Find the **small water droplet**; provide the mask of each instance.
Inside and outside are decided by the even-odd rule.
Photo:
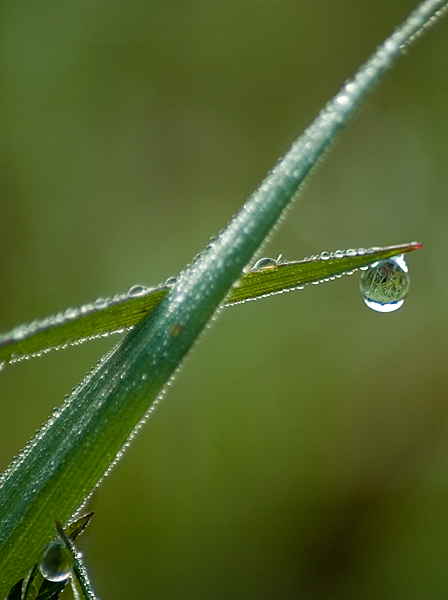
[[[173,287],[177,282],[177,278],[175,277],[171,277],[167,279],[164,284],[167,287]]]
[[[66,319],[70,320],[78,318],[79,312],[77,309],[69,308],[65,311],[64,315]]]
[[[330,254],[327,252],[321,252],[320,257],[321,260],[328,260],[330,258]]]
[[[59,324],[63,324],[65,321],[66,320],[65,315],[63,312],[59,312],[54,318],[56,323]]]
[[[259,260],[258,260],[252,268],[253,270],[257,270],[263,268],[277,266],[277,260],[276,260],[272,258],[263,258]]]
[[[81,314],[85,315],[89,313],[93,310],[93,305],[89,304],[81,306],[80,310]]]
[[[137,297],[143,295],[147,290],[147,288],[140,285],[133,285],[128,291],[127,295],[130,297]]]
[[[345,254],[344,251],[338,250],[334,252],[334,254],[335,258],[340,259],[338,258],[343,258]]]
[[[107,305],[107,301],[103,298],[98,298],[94,303],[94,307],[97,309],[101,309],[106,307]]]
[[[26,336],[28,332],[28,330],[26,326],[22,325],[17,327],[12,331],[12,335],[11,336],[13,341],[22,341]]]
[[[59,542],[53,541],[44,548],[38,561],[38,567],[43,577],[48,580],[54,582],[59,582],[69,578],[73,563],[73,557],[70,551],[63,545]]]
[[[360,281],[360,287],[361,293],[366,304],[370,308],[378,312],[392,312],[399,309],[403,304],[406,296],[409,290],[410,282],[407,265],[403,255],[398,256],[376,262],[371,265],[368,270],[362,273]]]

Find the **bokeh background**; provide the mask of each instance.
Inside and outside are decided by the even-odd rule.
[[[97,513],[80,543],[98,596],[111,599],[387,598],[438,599],[448,594],[448,385],[447,356],[448,22],[445,18],[402,58],[334,149],[261,254],[296,259],[326,250],[420,241],[426,248],[409,258],[412,288],[404,307],[396,314],[379,315],[365,308],[358,290],[358,276],[225,310],[192,351],[165,400],[88,505]],[[415,5],[414,0],[313,0],[143,1],[107,0],[71,1],[7,0],[0,5],[0,330],[125,290],[134,284],[154,285],[177,273],[231,217],[277,159],[341,85]],[[0,376],[0,468],[4,468],[49,414],[112,343],[110,338],[9,367]]]

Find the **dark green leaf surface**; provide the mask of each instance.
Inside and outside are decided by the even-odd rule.
[[[56,600],[62,592],[68,581],[68,579],[60,582],[53,582],[45,579],[40,572],[36,563],[32,568],[27,579],[25,579],[25,584],[26,582],[24,593],[23,600]]]
[[[31,357],[38,356],[52,349],[59,349],[108,334],[123,331],[131,328],[156,307],[168,291],[168,287],[160,286],[151,290],[144,290],[138,298],[128,294],[92,304],[83,309],[69,309],[59,316],[51,317],[33,326],[21,326],[0,338],[0,362],[12,363]],[[331,279],[389,257],[417,249],[422,246],[416,243],[378,248],[351,250],[344,252],[326,253],[300,261],[285,262],[259,269],[253,269],[243,275],[236,283],[224,301],[225,306],[299,289],[306,284]]]
[[[22,579],[16,583],[11,589],[7,597],[7,600],[22,600],[22,591],[23,579]]]
[[[378,49],[356,74],[327,105],[312,124],[294,144],[218,237],[180,276],[178,282],[149,315],[141,320],[87,375],[66,401],[58,414],[53,414],[36,436],[4,473],[0,482],[0,595],[5,596],[11,587],[25,572],[28,565],[36,561],[41,548],[53,537],[53,523],[56,519],[65,524],[87,498],[158,401],[165,386],[198,336],[225,298],[234,283],[293,198],[308,175],[351,119],[365,98],[406,47],[444,6],[446,2],[426,0],[410,16]]]

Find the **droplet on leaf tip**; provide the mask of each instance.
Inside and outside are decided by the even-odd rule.
[[[403,254],[398,256],[375,262],[367,270],[362,273],[360,281],[360,290],[365,303],[370,308],[375,311],[385,313],[397,311],[404,304],[404,300],[408,293],[410,284],[407,264]]]
[[[74,562],[72,554],[61,542],[53,541],[45,547],[40,556],[38,563],[38,567],[43,577],[48,580],[54,582],[60,582],[68,579]]]

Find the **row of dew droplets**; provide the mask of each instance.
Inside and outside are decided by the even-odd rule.
[[[166,392],[167,388],[172,382],[179,371],[180,367],[178,367],[153,401],[145,413],[133,429],[126,440],[117,452],[101,476],[79,506],[77,510],[78,514],[84,508],[94,491],[109,474],[122,457],[136,435],[141,428],[156,409]],[[94,367],[89,372],[85,379],[78,384],[67,397],[61,409],[72,402],[76,395],[86,382],[87,378],[91,379],[101,367],[103,363],[107,361],[117,348],[117,345],[104,355]],[[153,289],[146,288],[143,292],[136,290],[138,295],[144,295],[158,288],[171,287],[175,286],[178,280],[176,277],[170,277],[164,283]],[[148,376],[146,372],[141,375],[141,380],[145,381]],[[117,378],[124,379],[124,373],[114,375]],[[137,387],[138,383],[135,379],[131,384],[132,387]],[[107,375],[104,373],[99,377],[102,379]]]
[[[326,261],[330,259],[340,259],[346,257],[351,257],[360,256],[374,252],[380,249],[375,247],[368,250],[362,248],[356,249],[349,249],[344,251],[340,250],[331,253],[324,251],[319,254],[321,255],[312,255],[301,260],[300,262],[307,262]],[[270,268],[290,263],[287,261],[281,261],[281,253],[277,259],[264,257],[258,260],[251,269],[253,271]],[[313,281],[311,283],[316,284],[340,278],[344,275],[352,275],[357,269],[342,272],[330,277]],[[366,266],[364,267],[359,267],[360,270],[365,270],[369,268]],[[299,287],[294,289],[303,289],[303,285]]]
[[[0,334],[0,346],[5,344],[24,341],[31,336],[45,331],[59,325],[64,325],[68,322],[102,311],[132,299],[148,295],[162,287],[172,286],[174,278],[170,278],[166,283],[157,287],[148,287],[140,285],[133,286],[124,294],[118,294],[111,298],[99,298],[92,303],[86,304],[78,308],[69,308],[55,315],[39,320],[35,320],[28,325],[21,325],[15,328],[10,333]],[[109,331],[102,331],[85,337],[81,337],[56,345],[45,347],[31,353],[13,353],[9,359],[0,361],[0,371],[7,363],[11,364],[32,358],[38,357],[53,350],[59,350],[101,337],[106,337],[114,333],[122,333],[129,330],[134,326],[130,325],[125,327],[115,327]]]
[[[410,282],[407,263],[403,254],[376,262],[369,266],[358,267],[361,272],[360,287],[361,294],[367,306],[375,311],[384,313],[397,311],[403,304],[409,290]],[[332,259],[360,256],[373,253],[379,249],[375,247],[367,250],[363,248],[356,249],[349,249],[345,251],[338,250],[330,253],[325,251],[318,255],[307,257],[302,261],[314,262],[319,260],[326,261]],[[263,269],[272,269],[280,264],[281,254],[278,259],[266,257],[258,260],[252,268],[253,271]],[[340,278],[344,275],[351,275],[358,269],[354,269],[322,279],[310,282],[314,285]],[[295,289],[303,289],[303,286],[299,286]]]

